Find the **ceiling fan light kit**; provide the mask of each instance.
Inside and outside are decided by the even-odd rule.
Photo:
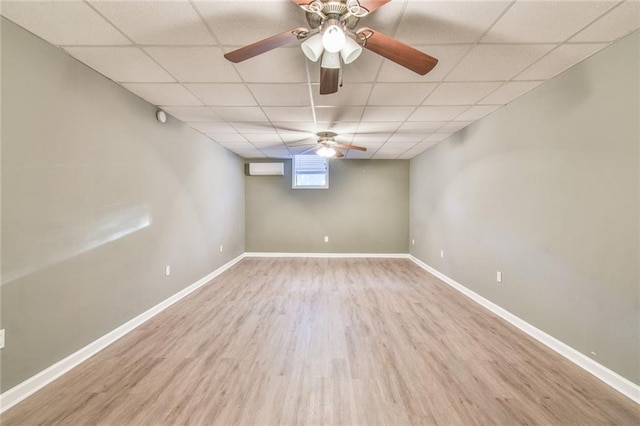
[[[306,19],[311,29],[300,27],[281,33],[223,55],[229,60],[237,63],[282,46],[298,41],[303,41],[301,48],[307,58],[316,63],[322,55],[320,85],[320,95],[336,93],[339,86],[340,57],[345,64],[350,64],[358,58],[364,48],[421,75],[425,75],[437,64],[438,60],[391,37],[367,27],[363,27],[355,30],[358,21],[392,0],[291,0],[306,12]]]

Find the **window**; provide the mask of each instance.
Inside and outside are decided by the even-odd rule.
[[[328,188],[328,159],[317,155],[295,155],[293,158],[293,188],[296,189],[303,188],[320,189],[324,189]]]

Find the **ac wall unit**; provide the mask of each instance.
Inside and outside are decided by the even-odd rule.
[[[284,163],[280,162],[276,163],[249,163],[249,176],[262,176],[266,175],[273,176],[284,176]]]

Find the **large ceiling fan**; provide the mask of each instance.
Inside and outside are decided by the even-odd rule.
[[[344,144],[336,141],[337,134],[332,132],[317,132],[318,141],[309,148],[301,152],[300,154],[306,153],[315,150],[318,155],[329,158],[344,158],[344,153],[340,150],[354,150],[366,152],[367,148],[350,144]],[[304,146],[309,144],[305,144],[303,145],[290,145],[291,147]]]
[[[360,18],[365,17],[391,0],[291,0],[306,12],[306,18],[310,28],[300,27],[270,37],[225,54],[225,58],[235,63],[246,60],[276,48],[298,41],[303,41],[301,47],[306,57],[315,62],[322,58],[320,78],[320,94],[329,94],[337,92],[340,81],[341,61],[348,65],[359,57],[363,47],[421,75],[425,75],[434,68],[438,60],[391,37],[367,27],[355,28]]]

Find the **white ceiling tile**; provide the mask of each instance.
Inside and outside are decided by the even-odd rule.
[[[303,83],[287,84],[281,84],[273,83],[271,84],[250,84],[249,89],[262,106],[310,106],[310,97],[308,84]]]
[[[84,2],[80,1],[48,1],[44,2],[26,1],[2,1],[2,15],[24,28],[52,44],[68,46],[73,45],[128,45],[132,44],[128,39]]]
[[[196,82],[239,82],[241,81],[232,64],[224,58],[221,49],[217,47],[145,47],[145,50],[159,63],[181,82],[191,83]]]
[[[298,134],[302,133],[307,134],[314,134],[319,131],[318,126],[312,121],[310,120],[305,122],[304,121],[298,122],[286,122],[272,121],[273,126],[281,135],[292,134]]]
[[[476,106],[473,106],[468,109],[457,117],[456,117],[455,121],[474,121],[480,119],[501,107],[501,105],[480,105]]]
[[[427,95],[436,87],[436,83],[379,83],[374,86],[368,105],[398,105],[415,106],[420,105]]]
[[[386,34],[392,35],[399,20],[400,19],[404,6],[405,0],[393,0],[378,9],[373,13],[364,18],[358,23],[358,27],[366,26]]]
[[[551,52],[542,58],[524,71],[515,78],[517,80],[544,80],[549,79],[580,62],[584,59],[607,46],[607,44],[564,44]]]
[[[471,51],[453,70],[446,79],[449,81],[502,81],[509,80],[545,54],[555,47],[554,45],[477,45]]]
[[[395,35],[399,40],[407,44],[452,43],[474,43],[496,19],[508,5],[509,1],[412,1],[407,3],[406,11]]]
[[[194,2],[201,12],[221,44],[226,45],[240,46],[247,45],[280,33],[292,30],[299,26],[308,27],[303,10],[290,1],[218,1],[204,0]]]
[[[109,78],[118,82],[174,82],[175,80],[157,64],[138,48],[134,47],[69,47],[65,49],[73,56],[90,67]]]
[[[453,134],[452,132],[448,132],[444,133],[439,132],[428,136],[423,140],[423,143],[439,142],[446,139],[452,135]]]
[[[389,144],[389,143],[394,144],[398,144],[402,143],[406,145],[407,144],[415,145],[423,140],[425,136],[424,134],[397,133],[389,138],[385,146]]]
[[[364,83],[350,83],[341,87],[337,93],[328,96],[326,95],[319,95],[319,88],[313,88],[314,104],[317,106],[337,106],[360,105],[366,105],[370,93],[373,86],[372,84]]]
[[[376,149],[383,145],[392,135],[390,134],[355,134],[352,140],[352,144],[365,147],[370,150],[371,149]]]
[[[415,106],[368,106],[365,111],[361,121],[381,121],[385,120],[400,121],[404,121],[412,114],[415,109]]]
[[[186,106],[168,106],[163,108],[167,113],[184,122],[195,121],[221,121],[220,117],[207,107],[202,106],[198,107]]]
[[[290,152],[286,149],[265,149],[261,148],[261,150],[268,158],[279,159],[284,159],[291,158],[291,156]]]
[[[241,157],[245,159],[262,159],[267,158],[265,154],[264,154],[260,151],[256,149],[250,150],[246,150],[234,149],[232,151]]]
[[[453,119],[467,108],[466,106],[421,106],[410,116],[408,121],[447,121]]]
[[[616,4],[611,1],[577,1],[517,1],[500,19],[485,36],[481,42],[508,43],[552,43],[563,42]]]
[[[310,107],[264,107],[264,112],[272,122],[307,122],[313,120],[312,112]]]
[[[283,141],[288,144],[294,144],[306,141],[318,139],[317,138],[316,134],[311,132],[278,132],[279,136]]]
[[[382,57],[370,51],[363,49],[363,51],[359,58],[350,64],[342,66],[342,78],[345,85],[360,82],[374,82],[379,69],[383,61]],[[319,72],[319,65],[316,73],[312,74],[312,81],[319,81],[320,70]]]
[[[375,159],[388,159],[386,160],[397,159],[402,154],[394,152],[390,153],[378,151],[370,158]]]
[[[240,151],[247,150],[255,150],[256,148],[254,145],[246,141],[241,141],[239,142],[218,142],[222,145],[234,151],[236,150]]]
[[[413,47],[437,59],[438,63],[429,73],[423,76],[407,69],[391,61],[386,60],[383,64],[379,75],[377,81],[382,82],[418,82],[439,81],[443,79],[447,74],[462,58],[472,45],[468,44],[460,45],[417,45]]]
[[[446,124],[438,130],[443,133],[453,132],[456,132],[469,125],[473,123],[470,121],[453,121]]]
[[[257,122],[253,123],[247,122],[233,122],[228,123],[235,128],[237,132],[244,135],[253,134],[263,134],[273,132],[275,135],[276,131],[270,123],[266,122]]]
[[[300,83],[307,82],[307,78],[305,68],[305,56],[300,48],[278,48],[234,65],[245,82],[250,83]],[[233,49],[226,49],[229,51]]]
[[[608,42],[614,41],[626,35],[640,27],[640,1],[636,0],[627,0],[627,1],[604,15],[579,33],[570,40],[572,42],[597,42],[601,41]]]
[[[141,97],[151,104],[158,106],[199,106],[203,103],[181,85],[176,83],[126,83],[122,85],[128,90]]]
[[[235,133],[207,133],[207,136],[213,140],[221,144],[231,144],[235,143],[246,142],[247,140],[243,135]],[[217,124],[219,123],[214,123]]]
[[[479,102],[479,104],[488,104],[503,105],[508,103],[541,84],[543,81],[522,81],[520,82],[510,82],[506,83],[502,86]]]
[[[423,104],[424,105],[472,105],[499,87],[501,83],[493,82],[467,82],[463,83],[441,83],[437,88],[432,91]]]
[[[373,133],[374,134],[392,134],[402,125],[402,121],[393,122],[389,121],[381,122],[367,122],[361,121],[358,126],[357,130],[357,134]]]
[[[188,122],[187,124],[197,130],[210,135],[218,135],[226,133],[236,133],[235,129],[230,126],[226,123],[222,122],[200,121],[194,122]]]
[[[223,121],[234,121],[241,122],[245,121],[250,122],[254,122],[269,121],[260,107],[210,107],[211,110],[221,117]]]
[[[404,153],[400,158],[403,159],[410,159],[430,148],[436,144],[432,142],[423,142],[413,147]]]
[[[91,1],[92,5],[96,8],[109,20],[137,44],[172,45],[215,45],[215,40],[211,35],[204,24],[187,0],[173,1]]]
[[[185,85],[192,93],[203,101],[206,105],[215,106],[253,106],[258,105],[249,91],[244,84],[205,83],[190,83]]]
[[[331,123],[340,122],[359,121],[365,108],[363,107],[358,107],[349,106],[345,107],[315,107],[316,118],[318,122],[324,122]]]
[[[444,125],[446,124],[446,121],[417,121],[413,122],[407,122],[403,124],[398,130],[398,132],[403,133],[417,133],[428,134],[436,131]]]

